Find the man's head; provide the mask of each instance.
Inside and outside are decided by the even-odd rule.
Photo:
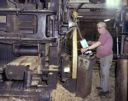
[[[103,31],[105,31],[107,26],[105,22],[99,22],[98,24],[97,22],[97,26],[98,32],[101,34],[105,32]]]

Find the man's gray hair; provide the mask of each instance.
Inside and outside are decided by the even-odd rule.
[[[97,27],[107,27],[106,23],[104,22],[99,22],[98,24],[97,22]]]

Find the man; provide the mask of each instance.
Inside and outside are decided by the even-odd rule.
[[[93,44],[86,48],[82,48],[81,51],[82,52],[83,52],[97,48],[96,53],[97,58],[101,59],[100,60],[100,86],[96,88],[100,91],[99,94],[101,96],[103,96],[109,93],[109,70],[111,66],[112,62],[113,54],[112,47],[113,49],[113,40],[111,35],[107,29],[106,23],[102,22],[99,22],[97,25],[98,31],[100,35],[98,41],[93,43]]]

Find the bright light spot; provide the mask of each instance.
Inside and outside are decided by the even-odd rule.
[[[112,19],[105,19],[104,22],[107,22],[111,20]]]
[[[106,7],[109,8],[119,8],[121,5],[121,1],[123,0],[106,0]]]

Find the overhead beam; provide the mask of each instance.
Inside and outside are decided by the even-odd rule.
[[[87,15],[92,15],[90,16],[99,15],[107,15],[105,16],[110,15],[115,15],[117,13],[116,10],[105,10],[101,11],[97,10],[93,11],[89,10],[90,11],[83,10],[79,10],[78,15],[82,15],[80,14]]]
[[[79,18],[84,19],[109,19],[107,18],[112,19],[117,15],[115,14],[118,12],[114,11],[90,11],[86,12],[83,10],[79,10]]]
[[[101,17],[97,16],[85,16],[79,19],[88,20],[102,20],[109,19],[113,19],[115,17],[102,16]]]
[[[86,3],[80,8],[83,9],[107,9],[105,3],[98,4]],[[70,9],[73,9],[78,7],[80,3],[69,3],[68,6]]]

